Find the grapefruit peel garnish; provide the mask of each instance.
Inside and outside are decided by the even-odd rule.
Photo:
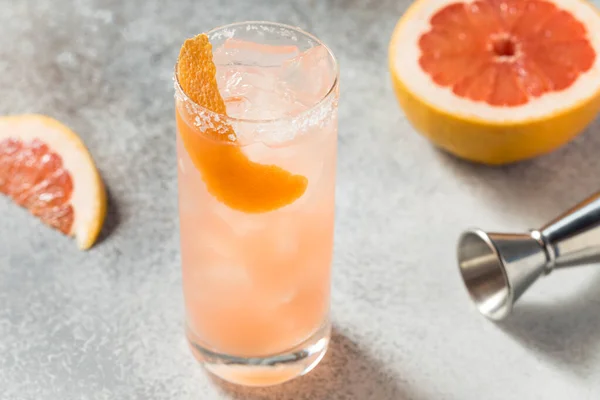
[[[309,182],[306,177],[293,174],[277,166],[256,163],[250,160],[236,143],[237,137],[232,127],[227,121],[225,104],[219,92],[216,79],[216,68],[212,58],[212,47],[207,36],[203,33],[184,42],[180,52],[176,71],[179,84],[185,95],[197,105],[209,111],[202,118],[202,127],[194,127],[194,115],[178,108],[177,117],[178,128],[183,145],[212,195],[221,202],[231,208],[245,213],[259,213],[272,211],[291,204],[303,195]]]

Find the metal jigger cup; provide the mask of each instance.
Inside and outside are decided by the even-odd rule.
[[[457,253],[460,271],[468,292],[481,313],[493,320],[502,320],[510,314],[515,303],[522,295],[540,276],[550,274],[554,269],[577,266],[600,262],[600,193],[597,193],[552,221],[540,229],[532,230],[528,233],[490,233],[477,229],[465,231],[458,240]]]

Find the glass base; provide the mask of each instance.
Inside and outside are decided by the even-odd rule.
[[[212,351],[201,345],[193,333],[188,329],[186,333],[189,345],[195,358],[210,372],[222,379],[235,384],[259,387],[270,386],[282,383],[303,375],[311,371],[321,360],[327,351],[331,333],[331,325],[328,320],[309,338],[297,346],[286,351],[266,357],[254,357],[248,358],[228,355]]]

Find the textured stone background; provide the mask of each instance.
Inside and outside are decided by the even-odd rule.
[[[73,242],[45,228],[3,198],[0,205],[0,399],[196,399],[293,400],[312,399],[405,400],[597,399],[600,392],[600,271],[592,267],[553,275],[535,287],[523,300],[514,318],[499,327],[485,320],[471,306],[455,268],[454,245],[460,229],[474,224],[493,229],[522,229],[539,224],[598,188],[600,169],[600,126],[598,122],[572,144],[549,156],[512,167],[490,168],[470,165],[438,152],[413,132],[399,110],[390,88],[385,51],[393,25],[410,2],[406,0],[264,0],[260,1],[192,0],[0,0],[0,114],[38,112],[57,117],[79,132],[91,150],[110,190],[110,213],[101,242],[88,253],[79,252]],[[342,84],[333,312],[336,327],[331,352],[321,366],[306,377],[273,389],[248,390],[220,384],[210,379],[191,359],[183,339],[176,203],[176,177],[171,73],[182,39],[226,22],[251,19],[275,20],[301,26],[321,37],[340,58]]]

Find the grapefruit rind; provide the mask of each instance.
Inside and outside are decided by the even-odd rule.
[[[79,137],[65,125],[47,116],[31,114],[0,117],[0,143],[5,139],[15,139],[28,143],[37,139],[47,145],[50,149],[61,157],[64,169],[70,174],[73,182],[73,190],[70,203],[74,211],[74,218],[71,230],[68,234],[75,237],[79,248],[83,250],[89,249],[95,242],[101,230],[106,214],[106,194],[102,180],[87,149]]]
[[[184,94],[197,105],[207,110],[202,110],[184,106],[187,99],[177,99],[177,127],[185,149],[204,180],[208,191],[221,202],[233,209],[248,213],[260,213],[272,211],[291,204],[305,193],[308,183],[306,177],[293,174],[275,165],[266,165],[253,162],[244,154],[240,146],[235,144],[237,138],[233,129],[227,121],[225,104],[219,92],[215,76],[216,69],[212,59],[212,47],[206,35],[202,34],[185,41],[180,52],[177,68],[177,79]],[[200,128],[188,121],[203,120]],[[197,113],[204,113],[201,118]]]
[[[596,57],[595,65],[580,77],[571,87],[563,91],[545,94],[523,106],[513,107],[497,107],[456,96],[449,89],[438,86],[431,79],[418,65],[419,56],[418,41],[420,36],[428,30],[430,18],[441,8],[457,1],[451,0],[421,0],[414,3],[400,20],[393,33],[388,52],[389,66],[396,95],[407,118],[418,131],[438,146],[462,158],[486,164],[499,165],[531,158],[550,152],[565,144],[585,129],[594,119],[600,109],[600,57]],[[575,10],[574,16],[586,26],[589,32],[600,32],[600,15],[592,5],[582,0],[554,0],[556,6],[568,10]],[[600,36],[588,35],[597,55],[600,55]]]

